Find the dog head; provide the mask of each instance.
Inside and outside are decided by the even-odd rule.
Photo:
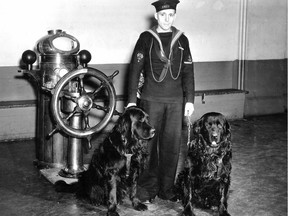
[[[218,147],[221,142],[226,140],[231,137],[230,136],[230,126],[224,115],[215,112],[211,112],[203,115],[199,120],[194,123],[193,127],[193,131],[195,135],[199,135],[201,134],[203,138],[208,145],[213,148]]]
[[[155,130],[150,124],[148,120],[149,119],[148,114],[141,109],[141,108],[137,107],[133,106],[135,107],[130,107],[125,110],[118,120],[119,130],[123,137],[124,138],[129,142],[129,139],[143,140],[147,140],[152,138],[155,134]]]

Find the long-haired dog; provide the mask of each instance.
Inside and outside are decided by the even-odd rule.
[[[146,159],[148,155],[147,148],[148,140],[154,136],[155,130],[148,122],[148,115],[141,109],[137,107],[128,107],[119,118],[111,132],[94,152],[91,161],[87,170],[80,174],[76,188],[76,194],[77,198],[87,200],[94,205],[107,205],[108,209],[107,216],[118,216],[117,209],[117,204],[121,202],[128,193],[134,209],[140,211],[147,210],[147,206],[139,201],[136,195],[137,182],[139,174],[142,172],[147,164]],[[63,191],[61,188],[57,191]]]
[[[197,207],[205,209],[210,209],[221,216],[229,216],[227,208],[228,191],[230,184],[230,180],[232,152],[230,126],[226,119],[222,114],[214,112],[204,114],[198,121],[193,124],[193,138],[188,147],[188,153],[184,170],[179,173],[175,186],[175,191],[178,197],[182,202],[184,208],[183,215],[188,216],[194,216],[193,207]]]

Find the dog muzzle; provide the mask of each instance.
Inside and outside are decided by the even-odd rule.
[[[218,146],[217,141],[218,143],[218,136],[216,132],[214,135],[213,133],[210,139],[211,139],[211,147],[217,147]]]

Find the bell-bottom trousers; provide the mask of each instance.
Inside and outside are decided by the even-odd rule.
[[[159,198],[166,199],[170,199],[174,196],[172,188],[174,184],[178,161],[181,142],[182,121],[183,113],[183,103],[169,103],[153,102],[144,100],[140,100],[140,105],[149,115],[149,120],[151,124],[156,130],[155,136],[149,141],[148,150],[149,155],[148,158],[148,166],[139,177],[137,189],[137,197],[142,201],[151,199],[158,195]]]

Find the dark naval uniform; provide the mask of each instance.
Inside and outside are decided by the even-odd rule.
[[[144,82],[141,91],[140,101],[139,105],[149,114],[151,124],[156,128],[156,134],[149,144],[149,166],[140,177],[138,184],[137,196],[142,200],[147,200],[153,198],[157,195],[163,199],[169,199],[174,196],[171,189],[174,183],[179,154],[179,149],[181,142],[181,136],[183,112],[183,102],[190,102],[194,103],[194,75],[192,58],[187,37],[180,31],[172,26],[172,32],[162,33],[156,33],[156,27],[153,28],[142,33],[137,42],[132,56],[132,60],[130,66],[128,96],[128,103],[136,103],[140,74],[144,76]]]

